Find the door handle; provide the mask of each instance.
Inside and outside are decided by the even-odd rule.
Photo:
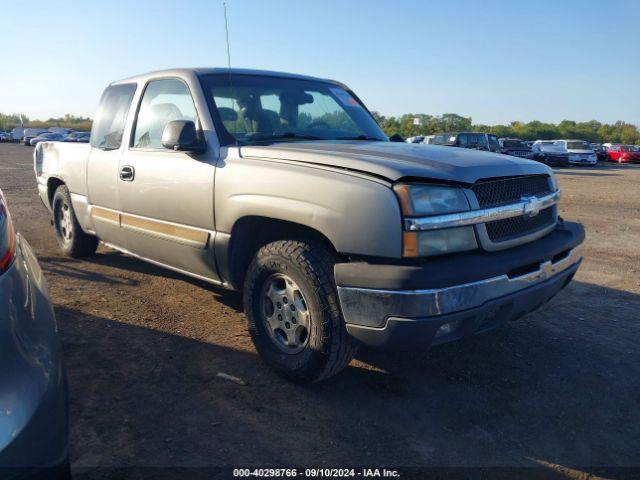
[[[121,180],[125,181],[129,181],[129,182],[134,180],[135,172],[135,171],[134,167],[130,166],[123,166],[121,168],[119,176]]]

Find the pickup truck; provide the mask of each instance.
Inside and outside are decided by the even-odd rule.
[[[359,345],[403,349],[422,348],[487,331],[538,308],[569,283],[582,261],[583,226],[559,219],[556,207],[561,196],[552,169],[541,163],[485,151],[389,141],[357,95],[340,82],[298,75],[239,69],[179,69],[146,74],[111,83],[101,98],[88,145],[52,142],[38,143],[33,156],[40,199],[51,213],[58,243],[64,253],[74,257],[94,254],[99,242],[157,265],[241,292],[250,333],[258,353],[281,375],[298,382],[314,382],[335,374],[349,364]]]

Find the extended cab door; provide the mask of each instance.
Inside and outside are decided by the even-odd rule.
[[[191,120],[197,127],[201,124],[190,89],[183,79],[173,78],[162,78],[148,81],[142,94],[132,129],[128,146],[124,149],[120,162],[119,194],[122,208],[121,226],[126,235],[127,247],[132,253],[170,267],[212,280],[218,280],[213,248],[214,226],[214,196],[215,148],[210,148],[201,154],[169,150],[162,146],[162,134],[167,123],[174,120]]]
[[[126,122],[136,88],[136,84],[118,84],[107,87],[101,99],[94,123],[91,136],[91,147],[87,167],[87,183],[88,201],[90,205],[91,216],[97,236],[102,240],[124,248],[125,239],[119,223],[120,202],[118,193],[119,181],[119,165]]]

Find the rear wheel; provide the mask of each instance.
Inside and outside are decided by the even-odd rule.
[[[336,256],[328,247],[316,241],[284,240],[271,243],[260,249],[249,267],[244,286],[244,305],[248,320],[250,335],[257,350],[269,365],[286,378],[299,382],[315,382],[334,375],[346,367],[357,351],[355,343],[346,331],[340,310],[333,272]]]
[[[79,257],[91,255],[96,251],[98,245],[98,241],[97,237],[85,233],[80,226],[72,206],[71,198],[68,189],[64,184],[57,188],[52,202],[54,227],[57,241],[63,253],[71,257]]]

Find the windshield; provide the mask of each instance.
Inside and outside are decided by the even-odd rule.
[[[327,82],[286,78],[236,74],[232,75],[210,75],[203,78],[205,92],[216,109],[221,123],[234,142],[241,144],[263,143],[270,141],[331,140],[389,140],[369,113],[348,91],[337,85]]]
[[[590,146],[588,143],[581,141],[567,141],[567,149],[580,150],[591,150]]]
[[[508,148],[526,148],[526,146],[522,141],[518,140],[503,140],[503,147]]]
[[[434,135],[431,141],[432,144],[440,145],[444,145],[454,143],[456,139],[456,135],[455,134],[447,133],[443,133],[445,134],[440,134]]]

